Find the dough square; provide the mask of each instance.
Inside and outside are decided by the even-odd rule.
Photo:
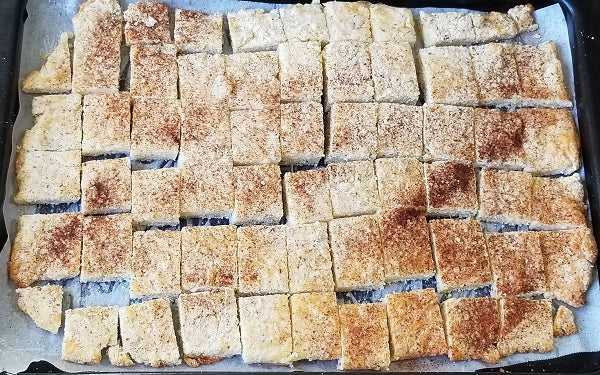
[[[428,12],[420,11],[418,20],[421,33],[425,47],[438,46],[464,45],[473,44],[476,40],[476,32],[474,28],[470,13],[454,12]]]
[[[132,172],[132,214],[134,225],[140,226],[163,225],[178,225],[180,214],[180,171],[176,168],[163,168],[161,169],[141,170]]]
[[[516,171],[507,171],[482,168],[479,173],[478,196],[479,194],[480,209],[477,217],[481,220],[486,221],[497,222],[509,224],[526,224],[530,222],[532,217],[532,206],[533,198],[532,193],[534,181],[532,175],[528,173]]]
[[[555,229],[570,229],[586,226],[587,209],[585,204],[583,183],[580,174],[576,173],[570,176],[553,178],[543,177],[533,177],[532,210],[532,217],[531,228],[544,230]]]
[[[329,237],[331,248],[336,291],[363,290],[382,288],[384,284],[384,261],[378,224],[376,216],[371,215],[334,219],[328,223]]]
[[[475,145],[476,155],[476,162],[477,166],[501,169],[509,169],[520,170],[526,167],[527,163],[525,155],[525,149],[526,135],[525,126],[517,112],[508,112],[497,109],[490,109],[476,108],[474,114]]]
[[[183,107],[181,127],[181,141],[179,153],[179,160],[218,160],[224,158],[231,158],[231,132],[229,120],[229,111],[227,108],[211,107],[191,104]]]
[[[476,33],[470,13],[452,12],[447,12],[431,13],[421,11],[419,14],[419,25],[423,39],[423,43],[425,47],[438,46],[446,46],[472,44],[477,40]]]
[[[181,284],[183,291],[194,292],[212,289],[237,288],[237,243],[236,226],[186,226],[181,229]]]
[[[421,158],[423,154],[423,106],[411,106],[394,103],[381,103],[378,105],[377,124],[377,157],[408,157]]]
[[[315,41],[323,44],[329,42],[329,33],[322,4],[294,4],[279,8],[279,13],[282,21],[285,34],[288,41],[299,41],[303,42],[310,41]]]
[[[318,292],[314,293],[304,293],[291,295],[289,300],[290,304],[292,327],[293,351],[297,356],[298,360],[306,359],[311,361],[314,360],[332,360],[340,358],[341,354],[340,335],[340,325],[337,302],[335,293],[331,292]]]
[[[73,44],[72,81],[72,92],[80,94],[119,92],[119,85],[121,58],[121,48],[123,33],[123,13],[118,1],[114,0],[100,1],[87,3],[85,7],[80,7],[73,19],[74,40]],[[102,60],[102,64],[97,63]]]
[[[233,164],[230,159],[224,158],[219,160],[195,159],[185,159],[180,161],[179,166],[181,176],[180,209],[180,216],[184,218],[195,217],[204,218],[217,217],[219,218],[224,217],[229,218],[233,212],[234,204],[234,197]]]
[[[437,272],[437,287],[439,292],[446,292],[458,289],[473,289],[491,284],[492,280],[488,255],[482,230],[480,223],[472,219],[437,219],[429,222],[433,249]]]
[[[17,295],[17,304],[20,310],[26,314],[32,319],[36,326],[54,334],[58,333],[62,322],[63,288],[59,285],[48,284],[48,285],[34,287],[18,288],[15,291]]]
[[[372,77],[374,84],[374,100],[378,102],[395,102],[413,105],[417,103],[420,93],[417,78],[416,68],[413,56],[411,45],[407,42],[389,41],[391,42],[375,42],[369,45],[369,50],[371,59],[372,73]]]
[[[33,127],[25,131],[20,145],[20,149],[28,151],[77,151],[81,150],[82,144],[82,113],[81,96],[77,94],[61,94],[57,95],[47,95],[37,96],[32,99],[32,107],[31,111],[33,119]]]
[[[596,264],[598,249],[592,232],[588,227],[569,230],[559,231],[543,231],[539,233],[541,248],[544,260],[544,266],[546,277],[546,284],[548,297],[553,297],[574,307],[580,307],[586,304],[585,294],[592,280],[592,272]]]
[[[277,9],[266,11],[262,9],[243,8],[235,13],[228,13],[227,16],[232,49],[233,53],[246,52],[252,52],[270,50],[276,50],[278,45],[286,41],[283,25],[279,13]]]
[[[181,363],[169,298],[160,298],[119,308],[119,319],[120,333],[123,344],[123,352],[128,353],[135,362],[155,367],[174,366]]]
[[[188,107],[203,108],[214,110],[219,109],[226,109],[232,88],[231,83],[226,74],[226,56],[221,54],[192,53],[194,54],[178,55],[177,61],[179,80],[178,82],[181,101],[184,108]]]
[[[280,110],[281,120],[280,133],[281,155],[281,165],[317,165],[320,160],[324,157],[324,130],[323,109],[321,104],[317,102],[304,102],[300,103],[291,103],[281,104]]]
[[[272,108],[279,107],[280,101],[280,93],[281,87],[279,79],[279,66],[278,57],[276,52],[257,52],[253,53],[237,53],[226,56],[226,75],[231,85],[232,90],[229,99],[229,106],[231,110]]]
[[[231,218],[231,224],[240,225],[262,224],[267,225],[279,224],[283,216],[283,209],[282,186],[279,166],[264,164],[265,165],[243,166],[236,166],[233,168],[235,189],[235,196],[234,209]]]
[[[285,204],[284,203],[286,220],[287,224],[304,224],[319,221],[328,221],[333,219],[333,213],[327,169],[323,168],[309,170],[285,173],[283,180]]]
[[[374,161],[377,177],[377,184],[382,208],[391,208],[399,206],[420,208],[424,209],[427,205],[426,189],[423,164],[416,159],[412,158],[381,158]]]
[[[520,78],[521,86],[522,90],[520,100],[516,103],[520,106],[536,107],[567,108],[572,107],[572,103],[566,88],[563,75],[561,62],[558,56],[557,47],[553,42],[549,41],[538,45],[514,45],[517,65],[517,71]]]
[[[469,49],[473,63],[473,67],[477,84],[479,91],[480,104],[483,106],[508,106],[513,105],[521,93],[521,86],[517,70],[517,66],[513,51],[513,46],[508,44],[496,43],[487,44],[469,47]],[[485,14],[483,17],[488,15],[496,12]]]
[[[423,105],[424,124],[423,122],[424,159],[428,161],[439,160],[455,160],[473,163],[475,159],[474,116],[474,108],[432,104]]]
[[[420,49],[418,53],[418,62],[422,80],[421,85],[423,89],[425,102],[467,106],[477,106],[479,101],[478,96],[478,89],[472,61],[468,47],[450,46],[452,47],[432,47]]]
[[[180,280],[181,244],[181,235],[180,231],[164,230],[150,230],[148,231],[137,231],[133,233],[133,245],[132,258],[133,274],[130,283],[130,298],[153,298],[177,295],[181,293]]]
[[[288,296],[281,294],[259,296],[243,297],[238,298],[241,337],[242,345],[242,358],[245,363],[265,363],[281,365],[289,365],[297,358],[293,351],[292,330]]]
[[[218,54],[222,53],[223,47],[223,13],[208,14],[203,12],[180,9],[175,9],[174,40],[179,52],[188,53],[207,53]]]
[[[415,25],[411,9],[391,6],[379,3],[380,4],[369,4],[372,36],[375,42],[387,42],[391,41],[408,42],[411,46],[416,43],[416,39]]]
[[[382,303],[369,303],[367,304],[345,304],[339,305],[341,344],[341,357],[338,362],[338,370],[387,370],[390,364],[389,333],[386,305]]]
[[[131,167],[129,158],[117,158],[113,159],[90,160],[82,164],[81,189],[82,193],[81,204],[82,212],[87,215],[92,214],[110,214],[114,213],[127,212],[131,210]]]
[[[449,349],[448,354],[451,361],[478,359],[491,364],[497,364],[501,357],[496,345],[500,337],[500,312],[498,300],[493,298],[450,298],[442,303],[442,313],[444,317],[447,341]]]
[[[475,170],[472,164],[455,161],[440,161],[425,164],[425,175],[427,190],[427,208],[428,214],[436,216],[471,217],[477,214],[479,206],[477,195],[476,178]]]
[[[367,42],[371,42],[372,40],[370,21],[369,2],[358,1],[356,2],[333,2],[323,5],[330,37],[330,41],[333,42],[349,40]]]
[[[428,278],[433,276],[436,271],[430,241],[429,228],[426,219],[424,210],[410,207],[397,207],[389,209],[384,209],[380,211],[378,219],[384,260],[384,273],[386,282],[393,283],[402,280]]]
[[[324,84],[325,103],[328,108],[332,103],[355,102],[372,102],[374,94],[374,85],[371,75],[371,62],[369,54],[368,44],[356,41],[341,41],[327,44],[323,50],[324,78]],[[343,4],[333,2],[331,4]]]
[[[375,159],[377,151],[377,105],[374,103],[337,103],[332,105],[328,114],[328,118],[326,144],[326,156],[325,160],[327,163],[338,162]]]
[[[443,355],[448,352],[444,330],[444,325],[437,295],[433,288],[390,294],[385,297],[390,337],[391,358],[393,361],[414,358]]]
[[[380,201],[377,188],[377,181],[373,164],[371,161],[355,161],[344,163],[333,163],[326,166],[328,171],[332,205],[334,217],[354,216],[366,214],[374,214],[380,207]]]
[[[233,163],[237,165],[268,164],[278,164],[281,159],[280,132],[280,109],[248,110],[230,111],[231,140]]]
[[[501,321],[500,338],[497,346],[501,356],[505,357],[517,353],[527,353],[535,351],[544,353],[551,352],[554,348],[552,309],[552,300],[544,300],[507,299],[500,299],[500,317]]]
[[[238,245],[238,267],[239,293],[243,295],[285,293],[289,292],[288,279],[288,267],[286,241],[286,226],[256,226],[238,227],[237,231]]]
[[[178,95],[177,84],[178,80],[177,59],[177,50],[174,44],[136,44],[131,46],[130,53],[130,91],[132,96],[137,97],[150,97],[166,99],[177,99]]]
[[[131,278],[132,272],[131,258],[132,254],[132,222],[130,213],[123,214],[94,216],[87,216],[83,218],[83,243],[80,282],[98,281],[127,280]]]
[[[479,13],[470,12],[469,15],[472,21],[475,33],[475,43],[485,43],[497,40],[513,38],[519,34],[518,28],[514,20],[510,16],[509,14],[492,11],[493,12]]]
[[[320,43],[315,41],[305,42],[295,42],[287,42],[279,45],[278,50],[280,70],[281,92],[281,102],[312,101],[320,102],[323,88],[323,72],[321,48]]]
[[[494,282],[492,288],[493,295],[504,297],[529,297],[545,293],[545,284],[544,263],[541,250],[539,237],[537,232],[505,232],[503,233],[486,233],[485,237],[490,259]]]
[[[14,196],[14,202],[18,204],[55,204],[76,202],[80,200],[81,194],[80,176],[81,172],[81,151],[32,151],[18,150],[16,157],[15,166],[17,190]]]
[[[178,299],[179,320],[181,328],[180,334],[181,336],[184,362],[193,368],[203,364],[209,364],[231,356],[241,354],[242,350],[240,338],[236,299],[233,289],[225,289],[223,290],[215,290],[189,294],[181,294]]]
[[[159,2],[137,2],[129,5],[127,9],[123,13],[125,24],[124,32],[126,45],[141,44],[170,43],[171,39],[169,11],[168,7],[165,3]]]
[[[581,167],[580,145],[577,128],[572,114],[565,109],[528,108],[518,110],[517,114],[523,123],[525,136],[524,146],[526,164],[523,170],[538,175],[554,175],[559,174],[568,175]]]
[[[85,96],[83,100],[83,123],[82,154],[86,156],[95,156],[99,155],[129,153],[130,149],[131,98],[128,92],[119,92],[118,93],[96,94],[90,94]]]
[[[52,94],[67,93],[71,91],[72,85],[71,58],[71,51],[69,43],[69,39],[73,39],[73,33],[63,32],[60,35],[56,45],[52,51],[44,56],[44,61],[39,69],[30,71],[25,77],[21,83],[21,88],[24,93],[33,94],[41,94],[48,93]]]
[[[11,279],[19,288],[27,287],[37,281],[50,280],[62,280],[77,277],[80,272],[80,266],[82,242],[82,217],[80,213],[59,213],[57,214],[36,214],[20,216],[17,222],[17,231],[12,245],[10,257],[8,264],[8,272]]]
[[[132,160],[176,160],[179,151],[181,120],[181,109],[179,100],[174,99],[152,98],[136,98],[133,103],[132,113],[131,134],[131,150],[130,155]]]
[[[334,283],[332,271],[332,265],[327,228],[327,223],[323,222],[316,222],[311,224],[291,225],[286,225],[287,250],[288,254],[289,286],[290,293],[313,292],[332,292],[334,289]]]
[[[118,328],[118,308],[114,306],[103,307],[99,306],[86,307],[73,309],[67,309],[65,312],[65,324],[61,358],[66,361],[83,364],[98,364],[102,359],[102,351],[106,348],[117,344]]]

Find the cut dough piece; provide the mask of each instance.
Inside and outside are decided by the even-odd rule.
[[[299,41],[303,42],[310,41],[315,41],[323,44],[329,42],[329,32],[327,26],[326,20],[322,5],[317,3],[310,4],[294,4],[279,8],[279,12],[283,25],[286,37],[288,41]]]
[[[280,166],[271,164],[262,164],[264,165],[238,166],[234,167],[235,198],[234,209],[231,218],[231,224],[240,225],[262,224],[267,225],[272,225],[277,224],[281,221],[284,211],[283,209],[282,186],[280,175]]]
[[[25,130],[21,143],[20,148],[29,151],[76,151],[81,150],[82,144],[82,111],[81,96],[77,94],[61,94],[59,95],[46,95],[34,97],[32,101],[32,113],[34,126],[30,129]]]
[[[592,231],[588,228],[578,228],[578,229],[559,231],[546,231],[540,232],[540,241],[544,262],[548,297],[553,297],[574,307],[580,307],[586,304],[585,294],[592,280],[592,272],[597,260],[597,248]]]
[[[338,369],[343,370],[387,370],[390,363],[390,356],[388,323],[385,303],[370,303],[368,304],[345,304],[339,305],[339,311],[341,331],[341,357],[338,362]]]
[[[12,246],[8,268],[10,278],[18,287],[26,287],[37,281],[48,280],[60,280],[73,278],[79,276],[80,268],[82,241],[82,215],[78,213],[59,213],[57,214],[37,214],[20,216],[17,222],[17,232]]]
[[[328,223],[329,236],[330,240],[336,291],[363,290],[382,288],[384,284],[384,261],[378,224],[376,216],[372,215],[360,216],[334,219]]]
[[[292,330],[288,296],[281,294],[246,297],[242,297],[238,299],[242,348],[242,358],[245,363],[266,363],[282,365],[290,365],[297,357],[293,351]]]
[[[320,293],[309,293],[293,294],[290,298],[290,304],[292,324],[293,351],[297,356],[298,360],[306,359],[311,361],[314,360],[330,360],[337,359],[341,356],[340,339],[340,326],[336,296],[334,292],[322,292]]]
[[[108,154],[126,154],[130,152],[131,107],[131,98],[128,92],[117,92],[119,93],[97,94],[89,94],[84,97],[83,106],[83,121],[82,126],[83,130],[82,147],[82,155],[87,156],[94,156]]]
[[[420,49],[418,53],[418,58],[419,68],[421,75],[421,86],[424,92],[424,98],[426,103],[436,103],[467,106],[477,106],[479,102],[479,96],[476,78],[471,57],[467,47],[449,46],[451,47],[432,47]]]
[[[99,281],[127,280],[131,278],[132,272],[131,258],[132,250],[132,224],[131,215],[127,214],[90,216],[85,216],[83,220],[83,245],[80,282]]]
[[[394,361],[413,358],[442,355],[448,352],[444,330],[444,326],[437,295],[434,289],[424,289],[409,292],[389,294],[385,297],[390,335],[391,359]]]
[[[193,11],[181,9],[175,9],[174,41],[179,52],[190,53],[198,53],[202,52],[207,53],[218,54],[222,53],[223,47],[223,14],[219,13],[209,14],[197,11]]]
[[[144,364],[154,367],[174,366],[181,363],[169,299],[161,298],[119,308],[119,320],[121,337],[123,342],[123,352],[128,353],[135,362]]]
[[[329,2],[324,4],[324,9],[331,42],[343,41],[348,40],[367,42],[372,42],[370,19],[369,3],[362,1],[354,2]]]
[[[65,324],[61,358],[66,361],[83,364],[98,364],[102,359],[102,351],[106,348],[117,344],[118,328],[118,308],[115,306],[104,307],[96,306],[71,309],[65,310]]]
[[[71,75],[71,52],[69,44],[69,40],[73,35],[64,31],[60,36],[57,44],[53,51],[45,56],[45,62],[38,70],[34,70],[27,74],[22,83],[22,91],[31,94],[38,94],[49,93],[53,94],[70,92],[72,86]]]
[[[384,260],[384,272],[386,282],[391,283],[408,279],[419,279],[432,277],[435,273],[435,266],[431,249],[429,229],[425,216],[424,210],[412,208],[399,207],[391,209],[385,209],[379,212],[379,224]]]
[[[499,362],[501,356],[496,346],[500,338],[500,313],[498,300],[493,298],[451,298],[442,302],[442,313],[444,317],[447,340],[449,349],[448,354],[451,361],[479,359],[491,364],[495,364]]]
[[[579,330],[576,324],[574,315],[572,311],[568,308],[562,305],[558,307],[555,315],[553,325],[553,332],[555,337],[570,335],[577,333]]]
[[[391,41],[398,42],[408,42],[412,47],[416,42],[416,38],[415,25],[411,9],[390,6],[385,4],[380,3],[378,4],[369,4],[371,25],[374,42],[387,42]]]
[[[227,289],[188,294],[181,294],[178,299],[179,317],[184,361],[192,367],[215,362],[225,358],[240,354],[242,350],[240,339],[236,300],[233,289]]]
[[[130,298],[154,298],[166,296],[175,296],[181,293],[180,269],[181,259],[181,231],[150,230],[148,231],[136,231],[133,235],[132,266],[133,274],[130,283]]]
[[[119,87],[121,56],[121,44],[123,32],[123,15],[118,0],[89,0],[81,5],[77,13],[73,18],[74,39],[73,56],[72,92],[84,95],[92,93],[98,93],[119,92]],[[97,63],[102,60],[102,64]]]
[[[270,50],[276,50],[278,45],[286,41],[283,25],[279,13],[277,9],[266,11],[262,9],[258,9],[244,8],[235,13],[228,13],[227,16],[232,49],[233,53],[246,52],[252,52]]]
[[[500,338],[497,346],[501,356],[505,357],[517,353],[526,353],[535,351],[544,352],[551,352],[554,348],[552,310],[552,300],[500,299],[500,317],[501,321]]]
[[[169,10],[167,4],[159,2],[152,2],[138,2],[130,4],[124,12],[125,26],[124,34],[125,36],[125,41],[127,45],[140,44],[144,44],[167,43],[171,42]]]
[[[37,326],[52,333],[56,334],[61,326],[63,298],[63,288],[59,285],[47,285],[39,287],[35,287],[19,288],[15,290],[18,296],[17,305],[26,314],[31,317]]]

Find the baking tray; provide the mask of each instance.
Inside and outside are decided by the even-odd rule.
[[[583,160],[586,172],[585,176],[593,228],[596,238],[600,238],[600,150],[594,148],[600,147],[600,79],[600,24],[597,19],[600,14],[600,0],[530,0],[536,9],[559,3],[566,17],[573,60],[575,99],[580,134]],[[26,0],[0,0],[0,15],[3,24],[0,36],[0,142],[1,161],[0,178],[0,202],[4,199],[8,165],[10,157],[12,126],[19,107],[18,94],[19,61],[23,23],[27,17],[25,9]],[[573,354],[549,360],[534,361],[510,366],[490,369],[484,368],[476,372],[494,372],[509,371],[513,373],[600,373],[600,352],[590,352]],[[450,7],[465,8],[483,11],[505,11],[515,5],[527,2],[522,0],[418,0],[386,1],[375,1],[403,7]],[[45,361],[31,363],[25,372],[32,373],[60,372],[60,370]],[[3,217],[0,217],[0,243],[4,243],[7,239]],[[310,1],[275,1],[261,0],[265,2],[280,3],[308,2]],[[592,284],[592,288],[600,286]]]

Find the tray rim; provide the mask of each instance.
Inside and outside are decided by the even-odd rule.
[[[596,99],[600,92],[600,79],[592,79],[600,66],[600,22],[594,18],[600,14],[600,1],[592,0],[529,0],[535,8],[556,4],[560,5],[566,17],[573,63],[575,94],[583,163],[586,171],[585,179],[592,220],[592,228],[596,237],[600,239],[600,150],[595,150],[594,145],[600,145],[600,108]],[[1,0],[0,5],[0,14],[4,15],[3,20],[3,29],[0,35],[0,146],[1,157],[0,166],[0,199],[3,200],[5,195],[5,185],[12,146],[11,142],[12,126],[18,113],[18,83],[22,32],[26,14],[26,0]],[[475,372],[497,372],[502,370],[517,373],[600,373],[600,352],[577,353],[548,360],[533,361],[506,367],[480,369]],[[505,11],[513,6],[528,2],[521,0],[385,0],[375,1],[403,7],[454,7],[485,11]],[[45,361],[31,362],[25,373],[60,372],[60,370]],[[0,242],[4,243],[7,239],[4,217],[0,214]],[[283,4],[300,2],[309,4],[310,0],[295,1],[283,0],[260,0],[266,2]]]

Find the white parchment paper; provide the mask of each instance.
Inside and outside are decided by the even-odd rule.
[[[45,360],[65,371],[194,371],[183,364],[176,368],[154,369],[140,365],[128,368],[112,367],[105,357],[101,364],[93,366],[78,365],[60,360],[62,333],[54,335],[40,329],[24,314],[17,308],[15,286],[9,280],[6,267],[10,251],[10,238],[14,236],[18,215],[35,212],[35,207],[15,205],[12,200],[15,189],[14,146],[7,180],[6,195],[3,210],[9,236],[9,240],[0,254],[0,369],[13,373],[24,370],[33,361]],[[22,79],[26,73],[41,66],[45,53],[49,53],[57,42],[61,32],[72,30],[71,18],[76,12],[82,0],[29,0],[27,6],[28,18],[24,26],[20,73]],[[581,332],[575,335],[556,339],[554,352],[515,355],[502,360],[499,366],[503,366],[533,360],[547,359],[576,352],[600,351],[600,294],[597,270],[594,271],[594,280],[587,294],[588,304],[576,311],[576,318]],[[566,23],[560,7],[556,5],[535,11],[536,20],[540,27],[538,31],[521,37],[517,41],[534,44],[552,39],[558,46],[569,91],[574,95],[572,63]],[[114,305],[123,306],[130,304],[127,282],[113,283],[94,283],[80,284],[78,279],[59,283],[65,287],[65,308],[98,305]],[[450,362],[446,356],[405,361],[392,363],[390,370],[403,371],[472,371],[489,365],[478,361]],[[275,8],[273,4],[234,1],[184,0],[166,0],[171,6],[213,12],[234,11],[244,7]],[[363,302],[367,300],[379,300],[389,292],[417,289],[432,285],[430,281],[412,281],[389,285],[385,289],[367,293],[353,293],[341,298],[347,302]],[[287,371],[291,368],[263,365],[244,365],[239,356],[199,368],[203,371]],[[12,141],[15,146],[21,138],[24,130],[31,127],[31,95],[20,94],[21,107],[14,129]],[[294,370],[317,371],[335,371],[335,361],[311,363],[304,361],[295,364]],[[489,288],[473,292],[464,292],[457,295],[484,295],[489,292]],[[121,0],[124,9],[131,0]]]

